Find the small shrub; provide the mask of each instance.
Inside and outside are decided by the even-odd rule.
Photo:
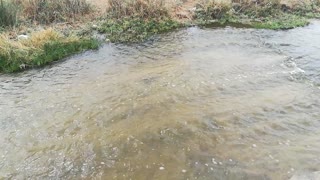
[[[15,4],[8,0],[0,0],[0,27],[12,26],[16,25],[17,21],[17,16],[19,9],[19,7]]]
[[[145,18],[143,19],[152,18],[158,18],[167,17],[169,16],[169,12],[164,1],[162,0],[109,0],[109,5],[108,12],[112,17],[116,18],[120,18],[125,16],[136,17]]]
[[[201,19],[220,19],[225,17],[228,16],[228,13],[231,9],[231,4],[229,3],[225,3],[217,2],[214,0],[204,0],[199,4],[198,5],[199,7],[197,11],[196,12],[196,18]]]
[[[20,0],[21,5],[22,4],[24,11],[23,11],[27,18],[40,23],[46,24],[56,22],[61,22],[80,19],[82,15],[84,15],[90,13],[91,9],[91,8],[90,4],[85,1],[87,0]]]
[[[63,39],[63,35],[57,32],[52,29],[49,29],[35,33],[29,38],[21,41],[22,44],[28,47],[36,48],[37,49],[41,49],[44,45],[45,44],[49,42],[56,41],[60,41]]]

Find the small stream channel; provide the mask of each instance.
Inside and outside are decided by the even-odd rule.
[[[81,54],[48,67],[11,75],[0,75],[0,179],[147,179],[237,179],[241,180],[254,179],[288,179],[294,175],[300,173],[320,171],[320,21],[314,21],[310,26],[286,31],[279,31],[226,28],[202,28],[193,27],[161,35],[146,43],[133,45],[106,44],[98,51]]]

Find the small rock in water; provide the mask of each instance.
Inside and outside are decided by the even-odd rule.
[[[217,164],[217,161],[216,163],[215,158],[212,158],[212,162],[213,164]]]
[[[253,144],[252,147],[255,148],[258,146],[255,144]]]
[[[102,162],[100,163],[103,165],[106,163]]]
[[[272,159],[273,159],[275,158],[271,155],[268,156]]]
[[[163,167],[158,168],[161,170],[162,170],[166,169]]]

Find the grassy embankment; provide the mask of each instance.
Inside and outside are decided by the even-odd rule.
[[[236,24],[241,24],[247,27],[278,30],[279,29],[289,29],[297,27],[304,26],[308,24],[308,18],[315,18],[319,17],[320,13],[320,1],[316,0],[305,3],[295,4],[290,7],[284,4],[281,4],[280,0],[258,0],[254,1],[250,0],[243,0],[239,3],[223,2],[218,3],[213,0],[203,0],[198,6],[195,14],[197,23],[201,25],[219,24],[221,25]]]
[[[129,43],[139,42],[145,40],[151,36],[155,34],[161,33],[175,29],[182,26],[182,24],[172,18],[169,13],[169,9],[166,3],[162,0],[125,0],[121,1],[117,0],[109,0],[109,4],[107,12],[106,19],[99,28],[99,32],[107,34],[107,35],[112,42]]]
[[[306,25],[309,23],[308,18],[320,17],[320,0],[313,0],[308,3],[296,4],[290,7],[283,4],[278,0],[203,0],[199,0],[194,11],[190,12],[192,19],[185,21],[178,20],[173,16],[171,12],[174,8],[170,7],[162,0],[109,0],[109,8],[107,12],[107,19],[99,28],[99,32],[106,33],[112,42],[118,42],[125,43],[142,41],[155,34],[190,25],[209,25],[216,26],[233,25],[242,27],[246,27],[266,29],[289,29]]]
[[[48,27],[53,23],[73,21],[78,21],[77,17],[83,15],[90,13],[91,9],[90,5],[83,0],[31,0],[27,1],[9,0],[0,0],[0,24],[1,28],[0,41],[0,72],[15,72],[30,68],[39,67],[85,50],[92,49],[97,49],[99,45],[98,41],[90,37],[80,36],[75,33],[63,33]],[[33,24],[37,24],[35,29],[42,29],[40,30],[29,29],[28,35],[19,35],[19,31],[27,26],[33,26]]]
[[[279,0],[258,0],[254,1],[250,0],[225,0],[221,1],[209,0],[199,0],[196,4],[196,8],[189,12],[191,18],[184,20],[178,19],[173,12],[179,5],[164,3],[167,1],[161,0],[109,0],[107,12],[103,14],[99,14],[99,18],[90,15],[94,14],[95,9],[84,0],[31,0],[27,1],[19,0],[0,0],[0,72],[14,72],[23,70],[29,68],[38,67],[88,49],[94,49],[98,48],[99,44],[97,40],[93,38],[92,32],[96,30],[100,33],[105,34],[109,41],[119,43],[133,43],[143,41],[156,34],[172,30],[180,27],[192,25],[214,25],[212,26],[237,25],[248,27],[274,29],[288,29],[301,26],[308,24],[308,18],[312,18],[319,17],[319,12],[320,0],[311,0],[311,2],[289,7],[281,4]],[[25,30],[27,36],[18,37],[22,29],[29,29],[24,27],[34,27],[30,30]],[[60,28],[58,23],[62,22],[69,24],[73,24],[68,28]],[[75,26],[89,24],[94,21],[96,26],[89,25],[85,27],[92,27],[83,29],[84,26]],[[53,29],[47,28],[48,26],[54,27]]]

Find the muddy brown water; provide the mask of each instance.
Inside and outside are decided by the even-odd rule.
[[[28,71],[13,75],[0,75],[0,179],[170,179],[288,179],[298,172],[312,172],[320,170],[320,21],[315,21],[309,26],[287,31],[278,31],[224,28],[215,29],[194,27],[162,35],[146,43],[127,46],[111,44],[105,45],[97,52],[87,52],[46,68]]]

